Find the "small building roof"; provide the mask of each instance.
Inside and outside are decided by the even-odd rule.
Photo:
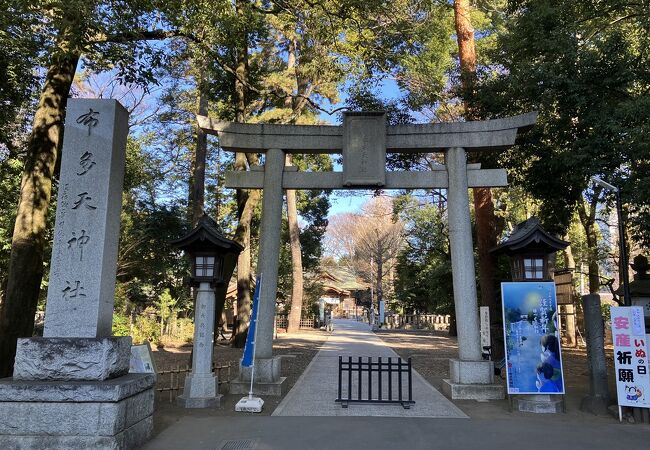
[[[560,239],[550,234],[543,229],[538,218],[533,217],[517,225],[509,237],[489,251],[496,254],[505,253],[511,255],[529,251],[540,251],[546,254],[553,253],[566,248],[570,243]]]
[[[364,290],[368,288],[368,284],[358,280],[356,276],[346,270],[339,268],[328,268],[321,271],[321,272],[317,277],[324,287],[335,287],[341,290],[349,291],[360,290]]]
[[[216,247],[232,253],[238,254],[243,250],[242,246],[233,240],[229,239],[225,236],[217,223],[205,213],[199,220],[197,226],[184,236],[178,239],[171,241],[170,244],[182,250],[199,251],[206,248],[206,243],[211,244]]]

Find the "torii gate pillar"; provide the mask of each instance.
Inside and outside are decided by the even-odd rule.
[[[458,359],[450,359],[450,379],[443,380],[442,388],[444,393],[453,399],[499,399],[504,397],[503,386],[494,383],[493,363],[482,359],[480,344],[480,333],[473,246],[469,205],[467,173],[467,156],[464,148],[454,147],[445,152],[449,186],[447,195],[448,221],[452,268],[453,288],[458,340]]]
[[[283,192],[282,181],[285,163],[285,152],[280,149],[269,149],[265,155],[262,207],[262,213],[257,271],[261,281],[261,288],[258,307],[259,309],[255,342],[255,394],[260,395],[281,395],[281,386],[285,378],[280,376],[281,358],[272,356],[272,347],[275,317],[282,221]],[[245,394],[249,392],[249,386],[252,369],[240,366],[240,377],[230,382],[230,394]]]

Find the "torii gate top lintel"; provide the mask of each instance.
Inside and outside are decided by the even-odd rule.
[[[343,126],[282,125],[272,124],[246,124],[214,121],[208,117],[198,116],[199,126],[207,132],[218,135],[220,146],[228,150],[264,152],[271,150],[280,150],[284,153],[343,153],[343,172],[294,172],[283,167],[277,175],[256,171],[226,173],[226,185],[231,188],[263,188],[265,175],[276,177],[284,189],[330,189],[397,188],[410,189],[447,187],[448,175],[444,167],[442,171],[402,172],[386,172],[386,152],[419,152],[446,151],[452,147],[470,151],[502,149],[514,145],[518,133],[533,126],[537,116],[535,112],[512,117],[485,121],[387,126],[385,112],[345,112]],[[482,170],[468,165],[467,170],[468,186],[473,187],[494,187],[507,185],[507,176],[504,169]]]
[[[376,119],[383,116],[383,112],[352,112],[344,114],[344,126],[315,125],[252,124],[218,121],[206,116],[197,116],[198,124],[206,133],[218,135],[221,148],[232,151],[248,151],[263,152],[277,147],[288,153],[341,153],[344,146],[344,130],[347,124],[358,119]],[[454,147],[462,147],[468,151],[489,150],[501,150],[514,145],[517,134],[530,128],[536,123],[537,111],[516,116],[482,121],[385,126],[386,152],[415,153],[441,151]]]

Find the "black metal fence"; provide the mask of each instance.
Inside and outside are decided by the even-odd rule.
[[[410,405],[414,404],[412,392],[412,370],[411,357],[405,362],[400,358],[385,358],[379,357],[375,360],[371,357],[347,357],[346,361],[339,355],[338,380],[338,397],[335,401],[341,403],[343,408],[347,408],[349,403],[392,403],[401,404],[405,409],[409,409]]]

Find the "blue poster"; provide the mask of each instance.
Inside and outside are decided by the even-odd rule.
[[[512,282],[501,284],[506,361],[508,394],[565,394],[562,368],[555,284],[551,282]]]

